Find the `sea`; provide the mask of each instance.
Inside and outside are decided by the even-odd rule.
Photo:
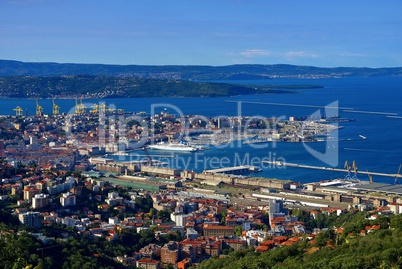
[[[208,149],[194,153],[173,153],[162,151],[132,151],[129,156],[108,156],[120,161],[126,161],[144,159],[149,154],[154,158],[164,162],[169,166],[201,172],[205,170],[240,165],[252,165],[261,167],[262,171],[251,176],[292,180],[304,183],[348,177],[347,172],[341,172],[274,166],[262,161],[278,161],[323,167],[334,167],[343,168],[346,160],[350,165],[354,160],[358,170],[393,174],[397,173],[402,160],[402,77],[356,77],[350,78],[298,79],[280,79],[237,81],[218,81],[224,83],[233,83],[251,85],[320,85],[324,88],[304,89],[297,89],[295,93],[265,94],[210,98],[126,98],[84,99],[84,104],[88,107],[95,103],[103,103],[132,112],[158,113],[163,112],[178,115],[198,115],[202,117],[237,116],[273,117],[284,119],[294,116],[309,116],[313,115],[334,116],[350,119],[355,121],[334,123],[343,128],[329,135],[333,141],[327,142],[301,143],[272,142],[264,144],[247,145],[237,141],[218,146],[212,146]],[[19,106],[24,109],[24,114],[35,115],[36,100],[31,99],[1,99],[0,115],[15,115],[14,107]],[[55,100],[61,112],[73,113],[76,100],[66,99]],[[40,99],[39,103],[44,109],[44,114],[51,114],[52,99]],[[373,182],[392,183],[401,183],[393,177],[373,176]],[[359,174],[357,178],[361,180],[369,180],[368,176]],[[354,177],[353,173],[349,176]]]

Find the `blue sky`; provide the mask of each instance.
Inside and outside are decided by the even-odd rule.
[[[402,1],[398,0],[376,1],[368,0],[345,1],[272,0],[144,0],[1,0],[0,15],[0,59],[42,62],[94,63],[117,64],[176,65],[276,64],[281,63],[327,67],[345,66],[388,67],[402,66]]]

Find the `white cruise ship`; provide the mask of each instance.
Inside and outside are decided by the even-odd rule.
[[[147,146],[151,149],[161,150],[170,151],[192,152],[194,152],[198,150],[197,148],[184,143],[166,143],[162,142],[152,145]]]

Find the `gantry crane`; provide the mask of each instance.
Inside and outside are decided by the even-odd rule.
[[[16,111],[16,116],[18,117],[19,116],[23,116],[23,109],[19,106],[18,106],[12,110]]]
[[[103,112],[104,113],[108,112],[108,107],[105,103],[101,103],[99,107],[99,112]]]
[[[347,171],[347,175],[346,175],[345,179],[351,179],[350,172],[351,174],[351,168],[347,160],[346,159],[344,166],[344,167]]]
[[[37,117],[41,117],[43,113],[43,107],[39,105],[38,100],[37,98],[36,101],[36,115]]]
[[[398,171],[395,177],[394,184],[398,184],[398,174],[399,176],[401,171],[402,165],[402,164],[400,164]]]
[[[99,105],[96,103],[95,103],[91,106],[94,108],[90,110],[91,115],[92,114],[95,114],[99,112]]]
[[[352,166],[355,177],[357,177],[358,170],[357,167],[355,160],[354,162],[353,160],[352,165]]]
[[[54,99],[52,99],[53,109],[53,115],[59,115],[60,111],[60,107],[55,103]]]
[[[374,183],[372,175],[371,175],[367,169],[366,168],[367,176],[368,174],[370,184]]]
[[[352,162],[352,166],[349,165],[348,161],[345,161],[344,167],[347,171],[347,175],[346,175],[345,179],[357,179],[357,177],[358,171],[357,166],[355,161]],[[353,168],[353,174],[354,174],[351,178],[351,172]]]
[[[80,101],[80,107],[83,115],[84,114],[86,113],[86,107],[83,103],[81,98]]]
[[[78,101],[79,100],[75,99],[75,114],[82,114],[80,106],[78,103]]]
[[[75,114],[76,114],[80,115],[85,113],[85,109],[86,109],[85,105],[82,103],[82,99],[80,99],[80,103],[79,104],[77,99],[75,99],[76,106],[75,107]]]

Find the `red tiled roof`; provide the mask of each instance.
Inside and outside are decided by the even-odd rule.
[[[158,264],[158,261],[150,259],[151,258],[143,258],[137,261],[140,263],[154,264]]]
[[[214,225],[210,225],[206,224],[208,225],[204,225],[204,231],[205,229],[208,230],[216,229],[221,230],[234,230],[234,228],[233,227],[225,226]]]
[[[264,252],[269,250],[268,246],[259,246],[256,248],[256,252],[261,252],[259,253]]]

